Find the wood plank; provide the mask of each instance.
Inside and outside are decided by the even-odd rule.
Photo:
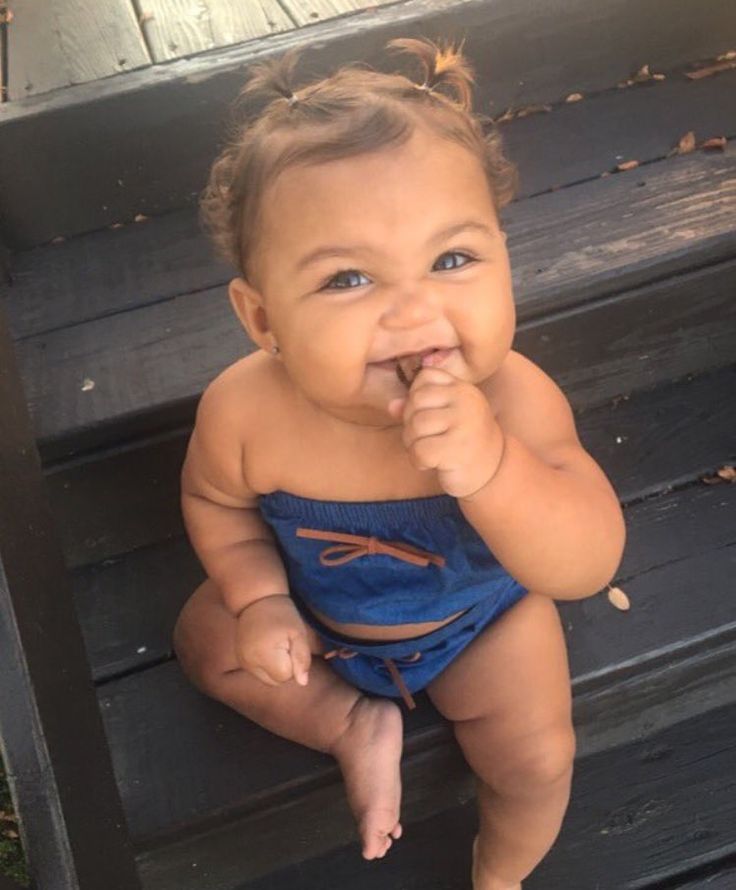
[[[12,9],[14,14],[9,44],[9,97],[15,101],[71,85],[95,80],[150,65],[150,58],[138,27],[130,0],[56,0],[51,4],[41,4],[32,0],[13,0]]]
[[[220,47],[295,28],[294,22],[277,0],[251,0],[247,3],[230,0],[201,0],[196,4],[183,0],[134,0],[139,16],[146,15],[140,22],[154,62],[160,63]]]
[[[380,69],[397,67],[382,48],[390,38],[414,35],[460,39],[472,35],[466,47],[478,75],[477,108],[495,114],[506,107],[558,101],[571,92],[608,90],[647,61],[656,70],[670,71],[694,59],[708,58],[731,48],[736,38],[736,22],[723,0],[709,0],[671,15],[668,0],[643,0],[621,15],[619,0],[599,4],[593,17],[585,0],[551,0],[541,7],[533,0],[464,0],[406,0],[256,40],[242,46],[180,60],[175,66],[161,66],[48,94],[47,98],[8,103],[2,112],[3,164],[0,173],[6,236],[15,249],[133,219],[138,213],[159,214],[193,203],[222,135],[228,106],[242,87],[245,67],[254,60],[280,54],[293,47],[308,49],[310,75],[319,76],[357,59]],[[26,145],[43,144],[47,150],[29,166]],[[78,145],[95,146],[93,170]]]
[[[46,477],[55,519],[62,538],[67,566],[78,566],[73,576],[77,604],[94,678],[99,682],[121,672],[135,670],[171,657],[171,635],[177,615],[186,600],[205,575],[185,537],[178,504],[179,472],[183,450],[175,460],[169,450],[148,455],[131,454]],[[736,370],[729,369],[688,383],[640,394],[578,417],[580,439],[608,475],[624,507],[629,539],[617,575],[626,588],[629,578],[667,566],[681,557],[695,558],[712,546],[726,546],[732,533],[727,518],[736,505],[736,486],[711,486],[695,481],[736,457],[733,413],[727,396],[736,382]],[[655,602],[643,601],[626,617],[632,638],[617,639],[623,618],[601,597],[577,604],[567,618],[568,603],[559,604],[569,632],[581,625],[602,635],[594,648],[580,646],[572,658],[576,674],[586,675],[619,658],[632,657],[642,649],[641,634],[662,634],[649,639],[651,646],[670,644],[687,635],[690,619],[686,607],[664,610],[651,627]],[[729,601],[717,602],[693,622],[692,633],[706,632],[713,621],[729,621]],[[674,584],[685,599],[690,593]],[[626,441],[616,442],[622,431]],[[636,600],[636,588],[628,592]]]
[[[310,25],[318,21],[332,18],[368,8],[373,9],[382,5],[395,2],[395,0],[283,0],[284,6],[300,27]]]
[[[23,252],[14,258],[15,285],[3,300],[15,338],[18,339],[226,282],[233,273],[229,265],[215,260],[192,210],[181,211],[110,231],[104,230],[55,245]],[[693,127],[699,135],[726,131],[729,120],[736,129],[736,71],[698,81],[672,80],[649,87],[609,92],[582,102],[556,107],[552,113],[517,119],[501,126],[510,154],[519,165],[522,195],[597,177],[622,157],[637,157],[641,162],[661,159],[684,131]],[[626,212],[645,213],[648,226],[655,222],[641,194],[631,193],[635,173],[615,177],[617,198],[606,192],[600,198],[613,204],[622,223]],[[510,240],[513,264],[517,264],[516,252],[525,241],[525,232],[540,212],[521,200],[503,218],[518,225]],[[678,200],[686,195],[687,178],[657,183],[662,166],[649,164],[637,173],[647,181],[647,197],[655,200],[674,188]],[[538,237],[531,248],[543,267],[568,248],[555,238]],[[686,171],[705,187],[709,178],[720,174],[707,167],[705,174]],[[564,210],[565,196],[551,202],[549,214],[541,222]],[[597,239],[593,232],[582,232],[580,244],[594,247]],[[127,176],[117,190],[123,194],[134,185]],[[540,144],[555,144],[557,150],[538,152]],[[635,229],[640,242],[649,228]]]
[[[525,890],[564,887],[604,890],[643,890],[647,887],[727,888],[730,884],[705,879],[683,885],[670,880],[693,863],[700,864],[736,847],[736,796],[736,749],[723,742],[731,736],[736,710],[733,705],[711,715],[707,721],[693,720],[667,729],[647,740],[634,740],[621,748],[579,761],[574,775],[571,802],[559,837],[548,856],[524,883]],[[308,890],[345,886],[360,890],[381,886],[415,890],[464,890],[468,885],[471,840],[476,829],[475,804],[471,801],[411,826],[382,862],[363,862],[356,844],[272,874],[260,880],[238,884],[239,890],[285,890],[292,887]],[[160,886],[145,880],[147,890]]]
[[[653,166],[644,186],[628,174],[592,182],[515,205],[525,210],[510,217],[508,227],[518,309],[516,346],[558,379],[576,406],[603,401],[612,395],[723,364],[733,358],[735,318],[731,262],[711,268],[706,264],[736,254],[736,175],[736,146],[722,157],[676,158]],[[232,361],[253,349],[232,314],[222,289],[215,288],[166,300],[132,311],[22,340],[18,358],[45,459],[143,432],[147,423],[176,425],[191,420],[195,400],[210,380]],[[628,290],[656,278],[656,283],[637,292]],[[601,299],[626,290],[626,298]],[[667,277],[696,266],[695,272]],[[554,312],[558,315],[542,320],[535,317]]]
[[[518,167],[520,180],[518,194],[520,198],[612,172],[619,163],[632,160],[639,161],[641,175],[647,175],[650,161],[666,157],[688,131],[693,131],[698,145],[714,136],[736,137],[736,70],[720,76],[694,81],[681,72],[673,72],[663,81],[652,81],[627,89],[611,89],[578,102],[553,105],[551,111],[514,119],[499,126],[508,155]],[[550,151],[540,151],[540,146],[548,146]]]
[[[723,859],[709,864],[703,868],[694,870],[694,873],[680,881],[667,885],[672,890],[731,890],[736,884],[736,857],[728,856]]]

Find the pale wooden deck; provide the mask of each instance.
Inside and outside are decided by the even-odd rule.
[[[6,100],[10,101],[167,62],[217,48],[245,42],[277,33],[306,27],[320,21],[391,3],[398,0],[5,0],[0,0],[0,11],[6,6],[13,14],[6,28],[7,77]]]

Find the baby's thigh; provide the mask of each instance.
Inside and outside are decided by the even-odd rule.
[[[483,632],[426,690],[440,712],[455,723],[455,731],[470,765],[480,774],[490,771],[505,769],[511,772],[533,762],[537,772],[559,773],[573,760],[575,743],[572,721],[572,696],[566,645],[557,607],[550,598],[530,592]]]
[[[195,591],[185,604],[177,620],[173,634],[173,646],[181,668],[193,683],[201,689],[208,690],[225,674],[241,668],[236,652],[236,637],[237,621],[225,606],[219,588],[211,579],[206,579]],[[305,625],[311,652],[317,653],[322,651],[321,643],[313,629]]]

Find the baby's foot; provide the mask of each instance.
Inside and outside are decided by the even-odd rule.
[[[345,780],[348,799],[356,819],[363,844],[362,853],[365,859],[383,858],[393,841],[401,836],[402,829],[399,820],[401,790],[400,765],[403,737],[402,717],[398,707],[391,701],[362,697],[353,708],[350,724],[332,751],[339,763]]]
[[[501,881],[488,873],[483,867],[478,854],[478,838],[476,837],[473,844],[473,863],[472,874],[473,890],[522,890],[522,883],[509,883]]]

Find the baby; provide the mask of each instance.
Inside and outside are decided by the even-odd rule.
[[[509,260],[498,211],[512,196],[515,169],[503,158],[498,133],[486,134],[471,107],[472,71],[460,48],[420,39],[399,39],[387,46],[414,55],[424,67],[424,82],[353,65],[293,92],[294,53],[253,67],[245,94],[279,94],[254,120],[241,127],[214,165],[202,203],[203,217],[220,251],[241,274],[228,285],[232,307],[258,350],[223,371],[203,393],[182,474],[182,509],[190,539],[209,577],[183,607],[173,641],[182,668],[198,688],[280,736],[333,755],[340,765],[366,859],[381,858],[400,836],[402,709],[421,688],[449,721],[477,782],[479,829],[474,846],[472,882],[475,890],[519,888],[556,839],[568,801],[575,748],[567,654],[555,601],[590,597],[612,580],[623,553],[625,529],[618,499],[603,471],[581,446],[568,402],[556,384],[531,361],[511,349],[516,320]]]

